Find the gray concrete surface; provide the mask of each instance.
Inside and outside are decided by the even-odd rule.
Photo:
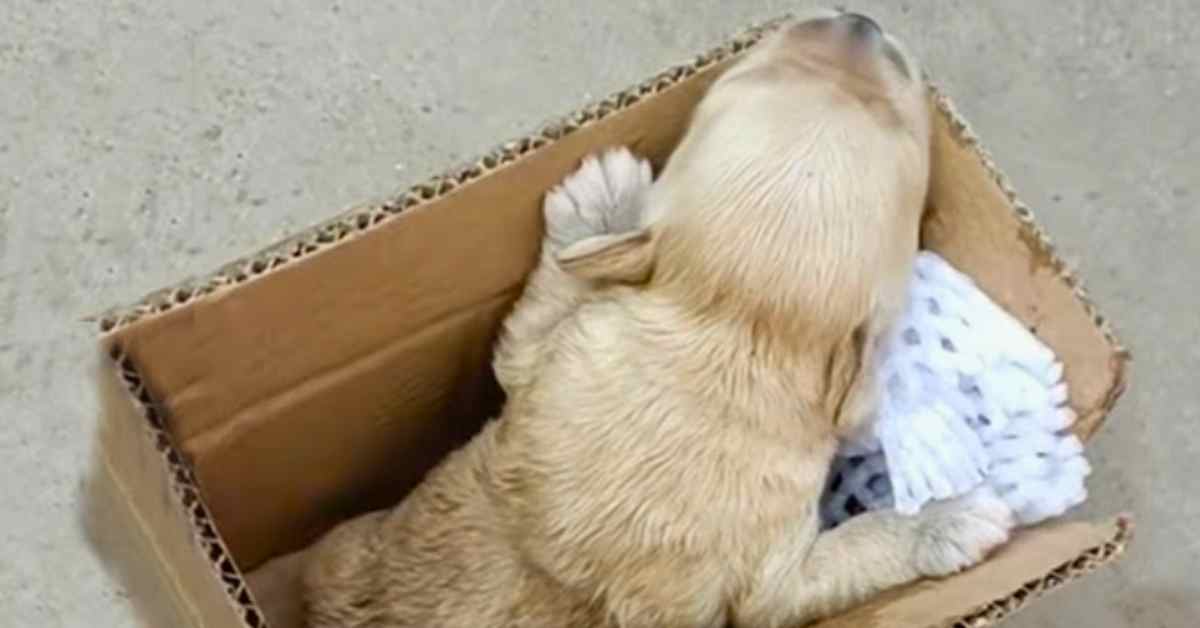
[[[83,543],[74,514],[94,421],[95,400],[84,381],[92,330],[79,317],[223,262],[360,201],[379,196],[697,52],[750,22],[793,8],[792,3],[667,0],[583,4],[505,0],[354,2],[134,2],[126,0],[6,1],[0,8],[0,456],[0,626],[132,626],[127,596],[108,580]],[[857,2],[912,41],[1084,276],[1135,352],[1132,386],[1093,450],[1097,471],[1088,513],[1137,512],[1141,532],[1128,560],[1028,611],[1013,626],[1185,626],[1200,613],[1196,569],[1200,562],[1197,422],[1200,418],[1200,298],[1194,269],[1200,245],[1200,115],[1200,5],[1193,0],[1120,1]]]

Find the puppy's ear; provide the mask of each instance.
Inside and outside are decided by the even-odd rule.
[[[585,238],[561,250],[556,257],[559,266],[569,274],[586,280],[633,284],[645,283],[651,276],[654,264],[654,239],[647,228],[620,234],[607,234]]]

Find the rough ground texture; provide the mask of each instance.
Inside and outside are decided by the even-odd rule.
[[[95,400],[84,381],[93,333],[80,317],[234,258],[345,207],[389,192],[714,44],[748,23],[795,8],[791,2],[623,1],[591,5],[533,0],[416,0],[385,2],[168,2],[6,0],[0,6],[0,449],[0,626],[132,626],[128,599],[105,575],[83,542],[74,513],[94,422]],[[1090,513],[1131,509],[1139,515],[1139,536],[1127,561],[1021,614],[1013,626],[1184,626],[1200,613],[1197,477],[1200,473],[1199,306],[1194,268],[1200,248],[1200,81],[1200,5],[1193,0],[1152,0],[1141,5],[1109,0],[897,3],[880,0],[855,4],[906,36],[960,106],[1082,275],[1135,353],[1131,388],[1092,451],[1096,467]]]

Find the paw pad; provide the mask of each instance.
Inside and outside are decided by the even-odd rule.
[[[544,213],[548,243],[558,250],[586,238],[598,235],[623,233],[639,229],[641,221],[644,195],[652,184],[652,173],[649,163],[624,148],[616,148],[585,158],[580,168],[547,194],[544,204]]]

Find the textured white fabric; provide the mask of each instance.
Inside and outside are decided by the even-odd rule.
[[[905,514],[916,514],[927,502],[958,496],[987,481],[1012,506],[1020,523],[1030,525],[1062,514],[1086,499],[1085,479],[1091,472],[1078,439],[1066,431],[1077,418],[1067,405],[1068,392],[1057,357],[1018,321],[981,292],[970,279],[933,252],[922,251],[916,262],[907,308],[891,334],[881,340],[878,362],[881,402],[866,434],[844,443],[835,461],[822,507],[823,522],[830,527],[864,510],[892,507]]]

